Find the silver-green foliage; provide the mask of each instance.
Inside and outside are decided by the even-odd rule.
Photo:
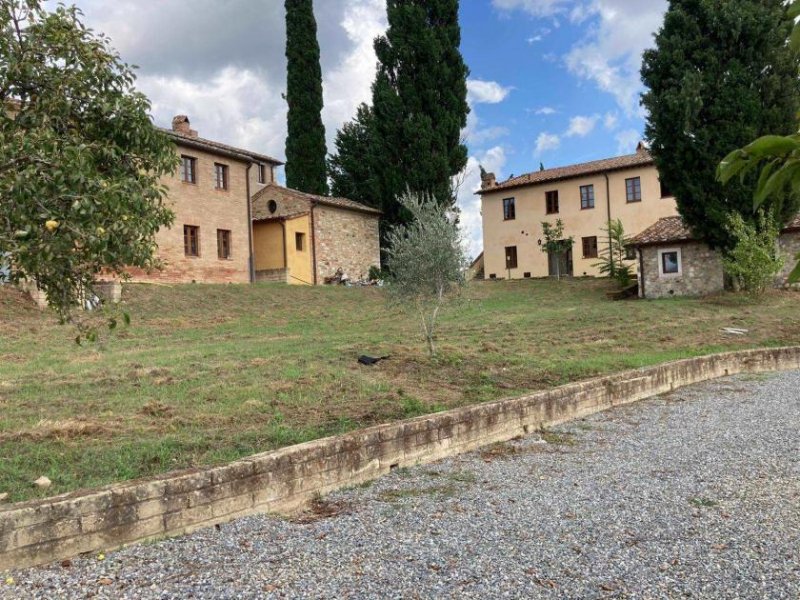
[[[728,228],[731,235],[736,241],[734,248],[724,256],[723,263],[725,270],[739,288],[753,295],[762,295],[772,283],[776,275],[784,265],[784,260],[777,252],[777,241],[780,231],[774,219],[759,212],[757,226],[747,222],[737,213],[733,213],[729,218]]]
[[[434,340],[439,313],[443,305],[465,282],[465,270],[467,263],[456,218],[442,207],[433,197],[408,192],[398,199],[400,203],[413,216],[407,224],[393,227],[388,234],[387,268],[391,272],[389,291],[391,298],[405,308],[413,311],[419,316],[423,334],[432,357],[435,353]]]
[[[627,288],[633,281],[634,277],[631,266],[626,260],[626,248],[629,242],[624,229],[624,225],[620,219],[609,221],[607,228],[603,229],[610,241],[609,246],[605,246],[600,252],[600,261],[595,265],[603,275],[615,280],[623,288]]]

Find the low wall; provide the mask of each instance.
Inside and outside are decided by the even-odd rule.
[[[139,540],[179,534],[254,513],[296,511],[313,496],[374,479],[395,468],[434,461],[614,407],[664,393],[680,387],[727,375],[800,369],[800,347],[756,350],[689,359],[585,381],[517,398],[463,408],[332,437],[249,457],[221,467],[176,472],[150,479],[112,485],[95,491],[72,493],[48,499],[15,504],[0,509],[0,570],[35,565],[94,551],[114,549]]]

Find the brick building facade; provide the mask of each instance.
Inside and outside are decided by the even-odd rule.
[[[254,195],[252,206],[256,275],[257,281],[285,281],[289,283],[310,285],[323,283],[326,277],[332,277],[339,269],[352,280],[367,278],[371,266],[380,267],[379,226],[380,211],[346,199],[313,195],[272,184],[265,187]]]

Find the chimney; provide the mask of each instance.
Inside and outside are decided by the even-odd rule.
[[[637,154],[647,153],[649,150],[645,142],[644,141],[640,141],[637,146],[636,151]]]
[[[488,172],[481,166],[480,168],[481,176],[481,190],[492,188],[496,186],[496,177],[494,173]]]
[[[192,129],[191,129],[189,117],[185,115],[176,115],[172,121],[172,130],[178,133],[191,137],[198,137],[198,132]]]

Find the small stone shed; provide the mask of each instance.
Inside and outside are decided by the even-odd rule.
[[[694,236],[679,216],[660,218],[656,223],[632,239],[629,246],[636,249],[639,275],[639,297],[651,299],[678,296],[702,296],[722,291],[726,287],[721,254]],[[776,287],[787,286],[788,277],[795,263],[794,258],[800,251],[800,214],[788,225],[782,230],[779,240],[780,251],[786,256],[786,265],[776,279]]]
[[[299,285],[314,285],[323,283],[326,277],[333,277],[339,269],[352,280],[366,279],[371,267],[381,265],[379,234],[380,211],[348,199],[309,194],[271,183],[255,194],[252,201],[254,260],[257,281],[276,281]]]

